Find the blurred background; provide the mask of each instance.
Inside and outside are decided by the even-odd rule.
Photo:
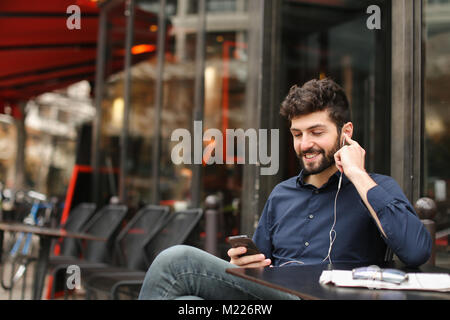
[[[448,237],[450,225],[450,89],[450,0],[444,0],[271,0],[48,0],[44,1],[4,0],[0,4],[0,181],[6,198],[18,190],[31,190],[58,197],[66,211],[83,201],[92,201],[102,206],[114,198],[130,207],[130,215],[146,204],[163,204],[178,210],[191,207],[203,207],[207,195],[216,195],[220,201],[220,217],[217,238],[221,246],[218,255],[223,256],[227,248],[225,237],[238,234],[252,234],[267,197],[276,184],[299,173],[287,122],[279,117],[279,106],[291,86],[316,78],[331,77],[343,86],[351,103],[355,128],[355,138],[367,151],[366,165],[369,171],[391,175],[396,179],[412,203],[423,197],[430,197],[437,204],[433,218],[437,232],[436,243],[441,264],[448,264]],[[203,130],[218,128],[224,133],[227,128],[280,129],[280,170],[274,176],[260,176],[258,166],[248,164],[176,165],[171,162],[171,133],[178,128],[192,129],[194,120],[203,121]],[[381,8],[381,29],[369,30],[366,23],[370,15],[365,11],[370,4]],[[71,14],[65,10],[73,3],[80,8],[80,29],[69,29],[66,24]],[[204,228],[201,224],[198,230],[198,245],[203,246]]]

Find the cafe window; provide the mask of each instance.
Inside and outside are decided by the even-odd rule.
[[[435,200],[438,209],[435,218],[437,231],[450,227],[450,147],[450,93],[448,89],[450,78],[450,0],[423,0],[424,41],[425,50],[424,81],[424,143],[423,166],[424,174],[422,194]]]
[[[105,42],[104,73],[102,76],[104,81],[103,92],[101,92],[100,133],[100,141],[97,152],[99,156],[98,171],[99,179],[97,189],[98,202],[102,205],[109,202],[111,197],[119,195],[119,183],[118,179],[120,167],[120,138],[123,126],[124,104],[123,87],[124,89],[124,63],[125,51],[124,47],[126,32],[125,1],[120,1],[111,4],[106,10]]]
[[[206,15],[212,18],[207,20],[206,31],[205,89],[203,131],[210,129],[218,129],[222,134],[222,163],[216,163],[202,166],[202,188],[202,199],[211,194],[217,194],[221,202],[222,218],[220,228],[223,237],[238,233],[240,227],[239,206],[242,191],[243,169],[243,159],[238,159],[237,151],[226,148],[227,140],[227,129],[233,130],[246,129],[248,119],[245,118],[247,90],[249,78],[248,71],[249,60],[248,55],[248,31],[249,25],[246,1],[232,1],[237,5],[233,20],[228,19],[226,13],[231,9],[225,3],[221,6],[217,6]],[[204,150],[218,142],[214,138],[209,141],[204,141]],[[207,162],[209,156],[217,156],[213,154],[207,154],[202,161]],[[209,1],[211,7],[214,1]]]
[[[15,175],[16,151],[17,129],[14,123],[14,119],[10,115],[6,115],[0,114],[0,180],[2,183],[2,187],[10,188],[14,186]]]
[[[195,86],[196,24],[191,24],[186,14],[186,10],[195,0],[184,1],[183,7],[176,1],[176,10],[166,15],[167,24],[170,25],[167,30],[167,38],[164,59],[164,65],[162,73],[162,106],[160,118],[161,128],[159,133],[161,143],[159,163],[159,192],[158,197],[161,204],[172,206],[176,210],[184,209],[191,205],[191,187],[193,175],[191,165],[185,162],[179,163],[173,158],[172,149],[180,142],[172,140],[172,134],[177,130],[186,130],[191,132],[193,121]]]
[[[247,0],[206,0],[206,12],[215,12],[222,13],[240,11],[246,11]],[[187,12],[190,14],[198,12],[198,1],[190,1]]]
[[[329,77],[342,86],[348,97],[352,110],[352,120],[354,124],[354,138],[366,151],[366,166],[368,171],[386,174],[390,174],[390,26],[390,1],[364,1],[358,0],[339,2],[284,0],[281,7],[281,56],[279,60],[280,71],[278,75],[280,84],[279,102],[283,100],[292,85],[301,85],[309,80]],[[286,157],[288,163],[282,167],[283,180],[299,173],[300,168],[292,146],[292,139],[289,134],[285,143],[281,142],[280,150],[288,153]],[[371,5],[377,5],[381,10],[381,29],[371,29],[367,27],[368,14],[366,9]]]
[[[135,1],[133,24],[133,42],[131,48],[131,65],[129,71],[130,84],[129,97],[129,112],[126,136],[126,143],[127,147],[124,166],[125,173],[123,199],[127,205],[133,208],[138,208],[144,204],[151,204],[151,191],[153,179],[152,174],[153,164],[152,157],[154,145],[155,131],[154,120],[156,116],[155,98],[156,90],[158,60],[157,55],[158,29],[158,13],[161,5],[158,0],[149,0],[145,1]]]

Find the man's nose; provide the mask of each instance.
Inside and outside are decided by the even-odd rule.
[[[300,150],[303,152],[307,151],[312,148],[314,144],[312,140],[307,138],[304,138],[300,143]]]

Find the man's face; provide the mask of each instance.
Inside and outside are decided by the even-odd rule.
[[[330,119],[327,111],[320,111],[292,119],[291,124],[291,132],[293,136],[294,146],[295,151],[305,174],[318,174],[328,168],[335,163],[334,159],[334,155],[340,148],[340,133],[338,136],[337,128],[334,122]]]

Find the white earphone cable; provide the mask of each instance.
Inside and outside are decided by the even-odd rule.
[[[323,259],[323,262],[327,260],[328,259],[330,263],[331,264],[332,264],[331,255],[332,248],[337,236],[337,234],[334,228],[335,228],[337,217],[337,208],[336,210],[337,204],[337,199],[341,188],[343,172],[341,171],[339,179],[338,186],[334,202],[334,220],[331,228],[329,233],[329,237],[330,243],[327,256]],[[342,149],[345,145],[345,137],[344,135],[344,139],[342,142]]]
[[[331,228],[329,233],[329,237],[330,243],[327,256],[323,259],[323,262],[327,260],[328,259],[330,263],[331,264],[332,264],[331,255],[331,253],[334,242],[336,239],[337,234],[334,228],[335,228],[337,217],[337,209],[336,211],[337,204],[337,200],[339,192],[341,187],[342,181],[342,172],[341,172],[339,180],[338,187],[335,198],[334,203],[334,220]]]

